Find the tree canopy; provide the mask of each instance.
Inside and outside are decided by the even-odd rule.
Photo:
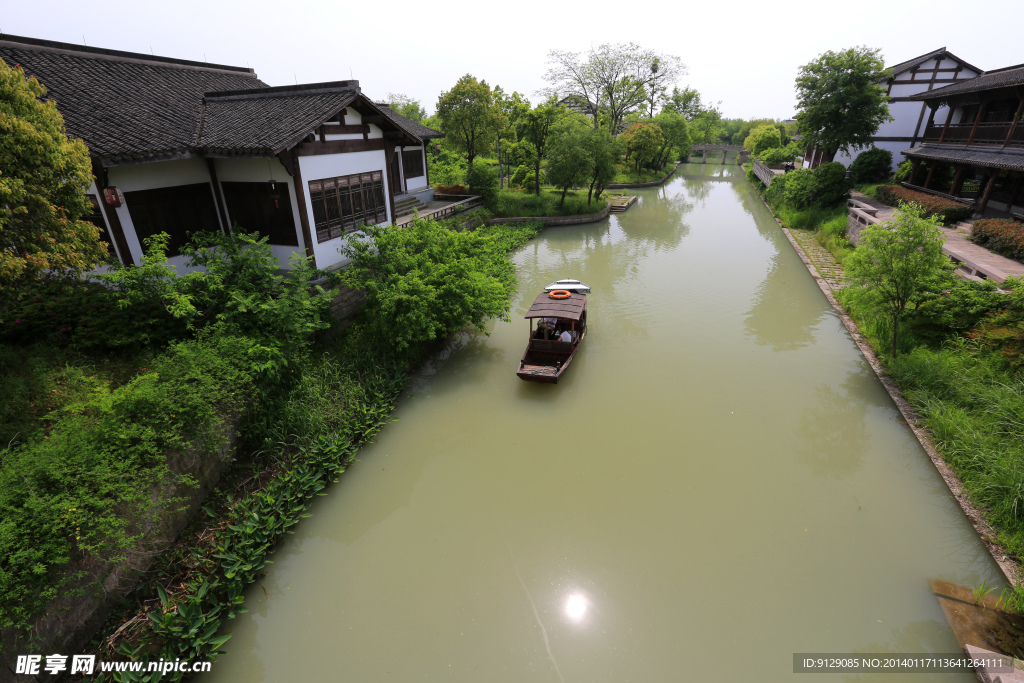
[[[799,128],[808,147],[815,146],[822,149],[826,163],[832,161],[838,151],[848,152],[871,144],[873,136],[883,122],[892,121],[883,84],[892,74],[890,70],[886,70],[879,50],[861,46],[837,52],[826,52],[815,60],[801,67],[796,82]]]
[[[545,92],[563,99],[568,98],[586,108],[593,119],[595,129],[600,126],[600,111],[606,111],[610,130],[615,132],[627,114],[647,104],[652,105],[661,100],[667,87],[687,71],[678,57],[659,53],[642,47],[634,43],[623,44],[604,44],[590,50],[583,59],[580,53],[554,50],[548,52],[548,61],[552,66],[544,77],[551,85]]]
[[[409,96],[399,93],[388,93],[386,97],[386,103],[390,106],[392,110],[409,119],[422,124],[427,116],[426,110],[421,106],[420,102]]]
[[[445,134],[445,143],[466,154],[470,166],[477,154],[487,149],[494,141],[502,127],[504,116],[499,108],[495,106],[491,90],[485,81],[480,81],[468,74],[461,78],[452,89],[440,95],[437,107],[437,117],[440,122],[441,129]]]
[[[565,115],[567,110],[561,106],[551,97],[547,101],[524,113],[521,119],[523,138],[533,145],[535,153],[534,159],[535,183],[537,196],[541,194],[540,179],[541,160],[544,158],[547,144],[553,126],[561,117]]]
[[[47,89],[34,78],[26,78],[20,67],[12,68],[0,59],[0,247],[0,287],[10,287],[43,274],[62,275],[90,270],[107,256],[107,245],[99,241],[101,229],[82,219],[91,209],[86,193],[92,182],[89,153],[82,140],[70,140],[66,135],[63,118],[52,101],[42,101]]]

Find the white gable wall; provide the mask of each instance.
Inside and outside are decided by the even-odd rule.
[[[348,264],[351,260],[341,255],[338,250],[346,239],[359,232],[345,234],[337,238],[318,243],[316,233],[313,210],[309,195],[308,183],[311,181],[374,171],[381,171],[383,179],[385,199],[390,195],[390,178],[387,172],[384,150],[369,151],[324,155],[300,156],[298,159],[302,180],[305,185],[303,192],[317,266],[321,268],[341,267]],[[386,208],[388,224],[392,221],[390,204]]]

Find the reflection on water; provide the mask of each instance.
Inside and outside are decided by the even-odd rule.
[[[274,555],[266,578],[246,595],[250,612],[233,621],[229,652],[203,681],[352,680],[562,681],[683,680],[792,680],[792,652],[851,652],[879,646],[946,653],[957,646],[929,589],[926,577],[937,576],[967,585],[999,582],[998,571],[803,265],[736,167],[689,164],[666,186],[635,191],[641,199],[628,211],[598,224],[549,229],[515,255],[520,285],[508,322],[492,323],[490,336],[467,332],[445,357],[415,379],[390,424]],[[527,340],[526,309],[543,286],[565,276],[591,284],[588,337],[562,382],[554,386],[521,382],[513,374]]]

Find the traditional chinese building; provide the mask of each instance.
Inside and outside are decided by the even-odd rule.
[[[928,115],[928,107],[915,97],[935,89],[977,77],[982,71],[956,56],[944,47],[892,66],[892,76],[881,84],[886,90],[886,95],[890,98],[888,106],[893,120],[882,124],[872,140],[872,145],[893,152],[893,169],[903,160],[899,155],[902,150],[915,146],[921,141]],[[804,157],[804,167],[815,168],[821,163],[822,150],[810,149]],[[842,163],[848,167],[863,149],[848,153],[838,152],[834,160]]]
[[[282,267],[295,252],[313,257],[320,269],[343,265],[344,259],[338,251],[346,235],[362,225],[394,222],[396,202],[414,196],[426,202],[432,197],[424,143],[442,134],[403,117],[363,95],[357,80],[272,87],[259,80],[252,69],[112,50],[0,34],[0,59],[39,79],[64,118],[68,135],[85,141],[92,157],[94,182],[89,191],[95,211],[89,219],[104,230],[114,256],[126,265],[141,262],[145,238],[164,231],[170,235],[169,252],[173,266],[185,265],[179,251],[189,232],[242,230],[266,235]]]
[[[913,162],[914,171],[908,185],[961,201],[974,203],[977,215],[1005,216],[1014,215],[1023,219],[1024,207],[1024,64],[985,72],[976,78],[914,95],[912,100],[928,108],[929,114],[920,145],[901,152]],[[934,181],[940,175],[953,178],[950,184],[940,186]],[[951,164],[955,173],[935,174]]]

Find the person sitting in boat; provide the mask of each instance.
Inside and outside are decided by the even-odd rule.
[[[574,342],[574,334],[570,330],[566,329],[567,330],[563,330],[559,336],[559,341],[568,342]]]
[[[538,327],[538,331],[543,330],[542,337],[544,339],[552,339],[552,332],[556,332],[556,326],[558,322],[558,318],[541,318]]]

